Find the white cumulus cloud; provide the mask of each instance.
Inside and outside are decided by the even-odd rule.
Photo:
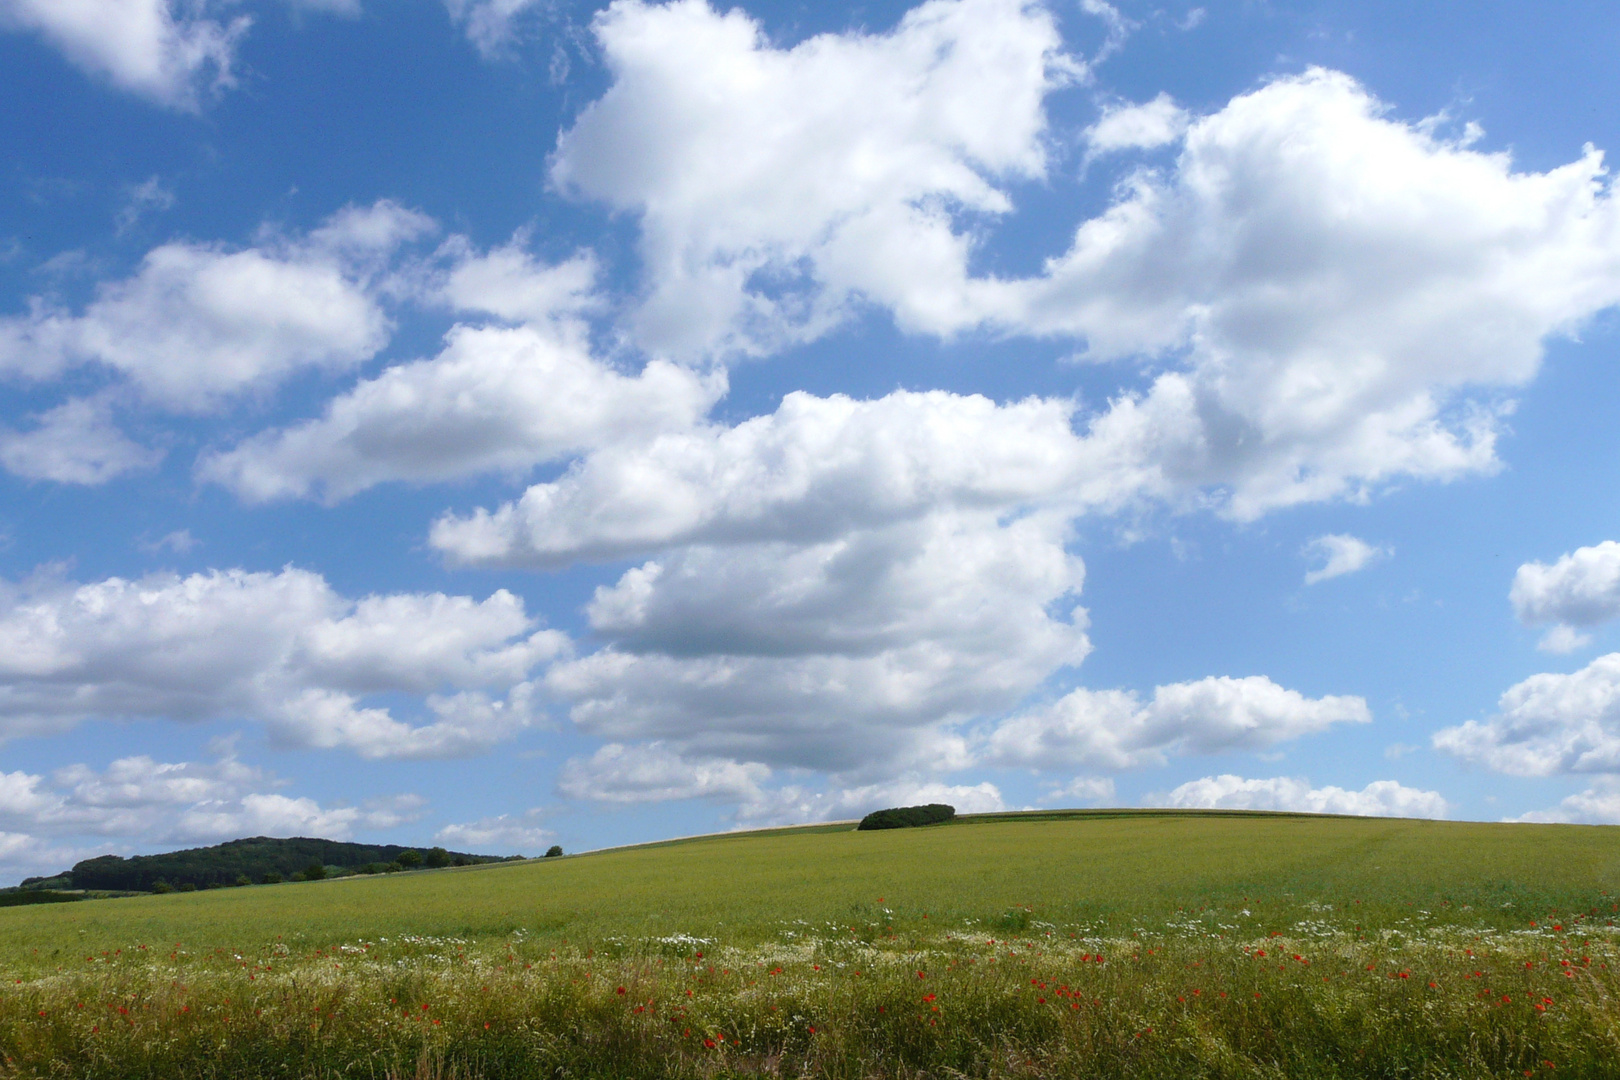
[[[773,770],[759,763],[685,756],[669,744],[656,742],[637,744],[607,744],[588,759],[573,759],[565,766],[558,785],[566,797],[612,804],[702,799],[731,806],[733,819],[740,825],[790,824],[860,816],[883,807],[940,802],[955,806],[960,813],[985,812],[1006,809],[1000,791],[994,784],[957,785],[925,780],[908,773],[880,782],[851,786],[835,782],[820,789],[799,784],[770,786]]]
[[[1407,787],[1393,780],[1375,781],[1359,791],[1330,786],[1313,789],[1307,780],[1295,778],[1247,779],[1227,773],[1184,783],[1161,798],[1151,800],[1152,804],[1170,807],[1268,810],[1350,815],[1441,819],[1447,816],[1450,805],[1438,792]]]
[[[275,574],[224,570],[182,577],[162,573],[137,580],[113,578],[85,585],[49,580],[6,586],[0,597],[0,736],[54,732],[91,719],[164,718],[180,721],[245,718],[263,722],[274,739],[291,744],[349,749],[365,757],[443,757],[480,751],[533,722],[531,671],[567,650],[567,640],[557,632],[538,629],[517,598],[502,590],[483,601],[440,594],[397,594],[350,600],[335,593],[319,575],[290,568]],[[389,708],[364,704],[368,694],[425,695],[426,724],[397,719]]]
[[[54,875],[82,860],[106,853],[104,847],[77,846],[49,841],[26,833],[0,831],[0,880],[15,882],[30,876]]]
[[[359,806],[324,806],[312,799],[279,793],[287,782],[238,760],[230,744],[216,746],[214,757],[205,761],[160,762],[145,754],[116,759],[100,771],[80,762],[41,776],[24,772],[0,773],[0,827],[29,838],[40,849],[65,842],[81,847],[86,843],[111,841],[123,848],[217,841],[252,835],[310,835],[342,840],[358,829],[390,828],[417,818],[425,801],[414,795],[392,796]],[[46,869],[63,870],[84,853]],[[11,861],[0,856],[0,868]]]
[[[448,263],[405,276],[407,290],[426,303],[494,319],[487,325],[456,324],[438,356],[391,366],[328,402],[322,417],[257,435],[227,450],[203,454],[196,467],[199,478],[224,484],[249,502],[313,495],[331,504],[382,482],[427,483],[492,472],[521,475],[536,465],[603,446],[638,446],[663,432],[692,429],[727,388],[724,370],[703,374],[656,359],[626,374],[593,356],[582,314],[595,307],[596,260],[585,254],[555,265],[540,265],[521,248],[520,240],[479,255],[462,237],[453,237],[439,252]]]
[[[599,269],[596,257],[587,251],[557,264],[540,264],[523,246],[527,236],[521,233],[508,244],[479,254],[463,236],[453,236],[441,247],[439,258],[449,260],[449,266],[429,273],[421,286],[425,299],[438,302],[458,312],[481,312],[516,323],[542,323],[574,316],[601,306],[595,290]]]
[[[558,778],[559,791],[570,798],[612,803],[659,802],[698,798],[731,802],[756,802],[764,797],[759,785],[769,777],[770,769],[757,763],[746,764],[722,759],[689,760],[659,742],[629,745],[610,742],[588,758],[570,760]]]
[[[373,356],[388,340],[392,328],[370,287],[380,265],[400,244],[432,229],[429,219],[385,201],[368,208],[349,208],[306,237],[235,250],[220,246],[174,241],[149,251],[132,277],[102,284],[95,299],[78,315],[36,296],[27,315],[0,319],[0,373],[16,378],[50,379],[78,365],[96,364],[124,376],[149,402],[173,410],[203,412],[241,394],[266,389],[302,368],[346,370]]]
[[[441,844],[454,849],[483,853],[526,853],[532,857],[550,845],[555,833],[545,827],[543,813],[537,808],[523,813],[492,816],[470,822],[447,825],[435,834],[435,839]]]
[[[1080,226],[1070,251],[1049,261],[1042,276],[1017,283],[1000,324],[1028,332],[1080,336],[1093,359],[1186,355],[1143,394],[1115,402],[1115,413],[1140,415],[1140,433],[1176,484],[1224,488],[1230,515],[1248,519],[1279,505],[1363,494],[1402,475],[1442,479],[1493,468],[1497,423],[1489,400],[1469,399],[1469,387],[1518,387],[1535,375],[1546,336],[1570,331],[1620,298],[1620,219],[1597,150],[1548,173],[1515,172],[1510,158],[1435,139],[1423,127],[1391,119],[1384,105],[1344,74],[1317,70],[1272,82],[1191,123],[1173,171],[1136,175],[1112,209]]]
[[[664,429],[684,429],[701,417],[724,389],[723,373],[707,377],[656,359],[631,376],[594,360],[578,334],[550,332],[536,327],[457,327],[449,334],[444,351],[434,358],[393,366],[329,402],[322,417],[251,438],[228,450],[203,456],[197,466],[198,477],[226,485],[249,502],[316,495],[330,504],[385,481],[427,483],[489,472],[524,473],[536,465],[600,445],[638,445]]]
[[[1620,542],[1606,541],[1564,555],[1551,565],[1538,562],[1524,563],[1517,569],[1509,597],[1518,618],[1527,625],[1554,623],[1538,647],[1552,653],[1569,653],[1590,643],[1590,636],[1579,632],[1620,617]]]
[[[1613,778],[1604,778],[1599,784],[1561,800],[1557,806],[1546,810],[1528,812],[1512,820],[1527,822],[1620,825],[1620,784]]]
[[[1020,713],[998,724],[983,741],[979,754],[985,763],[1047,770],[1080,767],[1114,770],[1163,764],[1169,756],[1263,749],[1344,723],[1370,723],[1371,715],[1363,698],[1349,696],[1309,698],[1259,675],[1243,678],[1217,677],[1160,686],[1146,705],[1131,691],[1078,689],[1046,706]]]
[[[57,806],[108,817],[95,820],[97,833],[134,832],[149,826],[149,816],[155,808],[211,802],[217,803],[236,798],[258,787],[274,786],[274,781],[261,770],[245,765],[228,752],[211,762],[158,762],[146,754],[117,759],[100,772],[78,763],[55,771],[49,781],[59,794],[52,797]],[[51,825],[50,814],[35,814],[34,825]]]
[[[1539,673],[1513,686],[1500,697],[1498,716],[1443,729],[1433,735],[1433,746],[1462,760],[1507,774],[1525,776],[1549,776],[1568,773],[1620,773],[1620,652],[1599,657],[1575,673]]]
[[[229,803],[203,803],[188,809],[178,820],[177,834],[195,842],[215,842],[247,836],[310,836],[331,839],[347,839],[364,818],[363,811],[353,807],[324,807],[314,799],[273,793],[254,793]]]
[[[614,741],[663,740],[693,757],[713,757],[852,773],[960,767],[967,762],[964,742],[951,725],[1014,705],[1057,667],[1079,663],[1089,650],[1084,612],[1075,605],[1084,567],[1063,549],[1064,530],[1048,519],[1027,517],[1005,523],[983,512],[943,514],[818,542],[693,546],[627,571],[614,586],[601,588],[587,610],[593,625],[615,643],[589,656],[553,665],[545,678],[549,691],[572,703],[572,720],[585,732]]]
[[[96,486],[125,474],[153,468],[162,460],[163,452],[138,445],[117,429],[105,400],[72,399],[38,416],[34,427],[22,431],[0,427],[0,465],[13,475],[26,479]]]
[[[1534,377],[1548,336],[1570,332],[1620,298],[1620,219],[1598,150],[1548,172],[1516,171],[1510,156],[1436,138],[1430,124],[1403,122],[1352,78],[1320,69],[1275,81],[1187,124],[1173,168],[1133,175],[1110,210],[1077,226],[1072,245],[1028,279],[975,277],[967,272],[976,233],[960,217],[992,218],[1012,208],[1001,180],[1044,175],[1042,99],[1069,73],[1046,11],[1009,0],[936,0],[917,9],[889,36],[822,36],[788,51],[770,48],[744,15],[719,16],[703,4],[616,4],[597,23],[615,82],[560,141],[553,176],[564,187],[640,213],[649,289],[637,331],[652,348],[765,350],[827,330],[857,298],[887,307],[906,330],[947,335],[974,328],[1081,340],[1093,361],[1148,358],[1168,364],[1143,393],[1123,395],[1087,425],[1100,456],[1134,466],[1142,494],[1210,500],[1239,520],[1302,502],[1366,496],[1406,476],[1439,481],[1494,470],[1504,391]],[[1156,108],[1167,132],[1176,125],[1167,100]],[[1135,113],[1128,125],[1144,140],[1147,114]]]
[[[1570,626],[1561,624],[1552,627],[1543,634],[1537,644],[1537,650],[1558,655],[1569,654],[1585,647],[1591,643],[1592,635],[1581,632]]]
[[[929,331],[962,319],[947,306],[958,300],[970,242],[954,223],[957,214],[1000,215],[1012,208],[1000,178],[1040,178],[1046,171],[1044,96],[1080,71],[1065,55],[1050,11],[1031,0],[932,0],[912,9],[889,34],[823,34],[787,50],[770,46],[759,25],[739,9],[721,15],[702,0],[657,5],[618,0],[597,17],[594,28],[614,83],[559,140],[552,177],[561,188],[640,214],[649,290],[636,325],[648,347],[684,353],[713,349],[764,350],[826,330],[858,294],[893,307],[904,326]]]
[[[876,527],[953,507],[994,508],[1047,500],[1071,486],[1100,500],[1117,495],[1108,469],[1097,469],[1103,481],[1091,488],[1083,484],[1085,448],[1070,427],[1070,404],[1034,399],[1002,406],[981,397],[936,392],[896,392],[871,402],[790,392],[775,412],[729,427],[707,424],[641,441],[609,445],[586,458],[558,480],[533,486],[516,502],[466,516],[447,515],[434,524],[432,542],[458,563],[549,568],[582,559],[600,560],[683,544],[823,540],[853,529]]]
[[[1162,93],[1144,104],[1115,105],[1104,109],[1097,122],[1087,129],[1086,136],[1089,152],[1096,155],[1129,149],[1152,149],[1171,144],[1181,137],[1190,121],[1188,115],[1167,93]]]
[[[226,19],[206,17],[207,3],[186,3],[175,0],[0,0],[0,27],[36,31],[83,70],[162,105],[192,111],[208,93],[234,85],[235,49],[252,21],[245,14]],[[225,13],[230,5],[211,5]]]

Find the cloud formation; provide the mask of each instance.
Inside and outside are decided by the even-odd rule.
[[[664,361],[651,361],[638,373],[627,376],[595,360],[578,334],[533,327],[455,327],[438,357],[390,367],[329,402],[322,417],[253,437],[228,450],[203,456],[196,465],[198,478],[224,484],[249,503],[312,495],[330,504],[384,482],[428,483],[493,472],[521,475],[538,465],[602,445],[635,446],[664,430],[688,428],[704,414],[725,388],[723,374],[706,378]]]
[[[1589,824],[1620,824],[1620,784],[1613,778],[1604,778],[1599,784],[1561,800],[1557,806],[1550,809],[1528,812],[1512,820],[1525,822]]]
[[[905,774],[881,782],[852,786],[835,783],[823,789],[797,784],[767,786],[774,773],[763,765],[716,758],[688,758],[665,743],[607,744],[589,758],[569,760],[562,773],[558,788],[567,797],[607,804],[626,804],[701,799],[732,806],[736,823],[752,826],[857,817],[884,807],[943,802],[963,813],[989,812],[1006,809],[999,789],[989,782],[953,785]]]
[[[544,816],[538,808],[519,814],[505,814],[482,818],[472,822],[452,824],[444,827],[435,834],[435,841],[450,848],[485,853],[502,852],[534,856],[550,845],[555,834],[544,826]]]
[[[184,4],[163,0],[0,0],[0,28],[26,29],[39,33],[80,69],[161,105],[194,112],[208,95],[235,84],[234,63],[237,44],[252,22],[246,14],[227,19],[205,17],[206,4]]]
[[[1390,119],[1384,106],[1346,75],[1315,69],[1301,76],[1279,79],[1190,124],[1173,171],[1134,176],[1113,208],[1079,227],[1071,250],[1049,261],[1042,277],[1018,283],[999,323],[1019,331],[1082,336],[1093,359],[1186,356],[1141,395],[1114,403],[1150,422],[1169,476],[1182,485],[1226,487],[1228,513],[1243,520],[1292,503],[1363,494],[1401,475],[1440,479],[1493,468],[1496,421],[1489,400],[1469,405],[1468,387],[1521,385],[1535,374],[1547,335],[1567,332],[1620,297],[1619,218],[1597,151],[1547,174],[1514,172],[1509,157],[1437,140],[1421,127]]]
[[[855,774],[891,775],[906,768],[947,769],[965,764],[964,743],[950,728],[974,716],[1010,708],[1056,668],[1079,663],[1089,650],[1084,612],[1075,605],[1084,567],[1063,549],[1061,526],[1033,516],[1005,523],[986,513],[949,513],[815,542],[693,546],[627,571],[614,586],[599,589],[587,611],[594,628],[615,643],[593,654],[554,665],[545,676],[548,691],[571,703],[574,724],[593,735],[616,742],[664,740],[689,755]]]
[[[1435,732],[1433,746],[1465,762],[1514,776],[1550,776],[1564,774],[1620,773],[1620,652],[1599,657],[1577,672],[1536,674],[1512,687],[1499,698],[1499,715],[1485,721],[1471,721]]]
[[[1084,448],[1069,426],[1070,405],[1038,398],[1001,406],[981,396],[896,391],[872,402],[791,392],[774,412],[730,427],[707,423],[642,441],[611,444],[590,455],[555,481],[530,487],[518,501],[467,516],[444,516],[433,526],[432,543],[459,564],[544,568],[650,552],[676,545],[830,540],[850,530],[879,527],[955,508],[992,509],[1054,499],[1071,486],[1083,493]],[[1098,498],[1113,494],[1107,476],[1096,486]]]
[[[30,480],[42,480],[91,486],[101,485],[126,474],[155,467],[164,457],[161,451],[142,447],[125,436],[113,422],[107,400],[74,398],[38,416],[34,428],[21,431],[0,427],[0,466],[13,475]]]
[[[1077,76],[1081,66],[1065,55],[1050,11],[1031,0],[932,0],[907,13],[892,33],[823,34],[787,50],[770,46],[759,25],[739,9],[721,15],[702,0],[658,5],[617,0],[593,24],[614,84],[559,139],[551,176],[559,188],[641,215],[641,254],[648,271],[648,291],[636,322],[637,336],[652,351],[689,356],[714,351],[768,352],[836,325],[857,295],[891,306],[905,328],[931,331],[962,319],[945,307],[961,299],[963,268],[972,244],[956,227],[956,216],[994,217],[1013,207],[999,178],[1040,179],[1046,172],[1044,97]]]
[[[851,787],[834,786],[823,791],[791,784],[768,792],[760,802],[740,806],[737,815],[738,824],[758,826],[814,821],[858,819],[873,811],[893,807],[941,803],[953,806],[960,813],[992,813],[1008,809],[999,788],[994,783],[958,784],[926,780],[914,774],[903,774],[890,780]]]
[[[726,391],[725,372],[700,373],[656,359],[634,374],[624,374],[593,356],[583,314],[597,307],[595,259],[585,254],[555,265],[541,265],[522,249],[520,240],[480,255],[461,237],[451,237],[431,263],[414,268],[404,289],[424,304],[485,320],[477,324],[458,322],[447,334],[443,351],[431,358],[393,365],[328,402],[322,417],[254,436],[227,450],[203,454],[196,466],[197,477],[228,486],[247,502],[313,496],[331,504],[385,482],[429,483],[493,472],[521,476],[537,465],[605,446],[636,447],[664,432],[690,430]]]
[[[985,739],[979,757],[988,764],[1046,770],[1085,768],[1112,771],[1164,764],[1170,756],[1256,750],[1325,730],[1338,723],[1370,723],[1371,715],[1363,698],[1347,696],[1305,697],[1262,676],[1222,677],[1158,686],[1148,704],[1129,691],[1076,689],[1050,705],[1017,714],[995,726]]]
[[[1590,642],[1590,636],[1579,632],[1620,617],[1620,543],[1605,541],[1564,555],[1551,565],[1535,562],[1523,563],[1516,572],[1509,597],[1517,617],[1526,625],[1555,624],[1544,636],[1539,647],[1547,652],[1568,653]]]
[[[388,341],[392,327],[372,291],[373,279],[400,245],[432,229],[430,220],[387,201],[342,211],[305,237],[234,250],[218,245],[172,242],[149,251],[131,278],[101,284],[96,298],[77,316],[44,297],[33,297],[29,314],[0,319],[0,374],[27,380],[55,379],[71,368],[92,363],[120,375],[149,403],[176,412],[208,412],[243,394],[261,392],[303,368],[347,370],[376,354]]]
[[[1308,585],[1358,571],[1378,559],[1389,555],[1388,549],[1375,546],[1349,534],[1329,534],[1314,538],[1306,545],[1303,554],[1314,561],[1320,560],[1321,565],[1305,574],[1304,583]]]
[[[218,570],[184,577],[159,573],[136,581],[114,578],[83,585],[49,579],[5,587],[0,597],[0,737],[57,732],[91,719],[161,718],[182,721],[245,718],[263,723],[273,739],[292,745],[347,749],[367,758],[435,758],[479,752],[532,723],[539,713],[528,681],[532,669],[567,651],[567,640],[555,631],[538,630],[519,599],[502,590],[481,601],[435,593],[342,598],[317,574],[289,568],[276,574]],[[385,693],[424,697],[430,722],[414,724],[364,700]]]
[[[680,798],[733,802],[747,821],[852,808],[904,775],[917,791],[968,765],[1099,771],[1145,767],[1178,755],[1254,750],[1370,718],[1361,697],[1307,697],[1262,677],[1201,679],[1134,693],[1080,690],[1037,708],[1027,702],[1089,650],[1072,529],[1078,518],[1158,506],[1251,519],[1304,501],[1365,500],[1389,484],[1490,472],[1510,393],[1535,377],[1545,342],[1620,300],[1620,215],[1598,151],[1542,173],[1400,116],[1348,76],[1320,69],[1275,80],[1197,117],[1166,96],[1103,110],[1081,147],[1095,166],[1126,169],[1106,211],[1059,234],[1038,273],[985,272],[989,236],[1056,167],[1045,103],[1088,69],[1064,50],[1051,9],[1030,0],[928,0],[888,31],[831,33],[780,49],[747,14],[696,1],[617,0],[593,23],[611,81],[559,138],[549,174],[557,190],[625,213],[646,275],[620,323],[599,289],[605,254],[541,263],[522,237],[486,252],[455,236],[429,258],[408,255],[434,223],[391,202],[347,210],[307,235],[262,234],[248,247],[173,240],[79,306],[44,295],[0,322],[0,371],[17,381],[105,376],[111,385],[0,433],[0,465],[20,477],[99,485],[158,462],[113,424],[113,406],[218,414],[307,371],[350,374],[383,353],[402,305],[457,323],[431,354],[366,371],[313,415],[205,452],[194,473],[252,502],[305,497],[332,503],[382,483],[428,484],[493,473],[529,485],[519,496],[442,514],[430,542],[456,566],[547,571],[624,559],[584,608],[598,651],[578,657],[509,595],[344,597],[303,571],[16,586],[0,608],[0,732],[14,735],[110,717],[250,718],[284,743],[387,758],[482,752],[562,701],[579,730],[608,744],[564,769],[563,793],[604,804]],[[1083,362],[1132,368],[1113,400],[1017,400],[901,390],[867,401],[797,392],[752,419],[719,418],[728,361],[809,341],[876,308],[911,335],[1043,338]],[[1442,731],[1435,745],[1505,772],[1604,772],[1611,758],[1605,670],[1509,690],[1501,717]],[[219,40],[160,94],[74,44],[67,16],[111,1],[0,0],[1,9],[154,99],[188,108],[228,72],[238,24],[152,0],[126,0],[157,31],[126,41]],[[1512,603],[1558,650],[1620,611],[1620,547],[1610,543],[1519,568]],[[486,55],[503,49],[534,0],[446,0],[450,14]],[[1361,569],[1382,550],[1339,533],[1313,540],[1307,585]],[[1214,798],[1372,800],[1384,793],[1276,789],[1279,779]],[[327,814],[262,791],[228,813]],[[1119,40],[1129,26],[1108,4],[1085,3]],[[786,783],[782,770],[823,770],[828,789]],[[535,821],[459,825],[537,837]],[[963,783],[956,794],[1000,806],[1000,791]],[[1158,170],[1135,169],[1123,151],[1155,149]],[[1071,796],[1095,798],[1107,778],[1082,778]]]
[[[1438,481],[1493,470],[1503,402],[1487,392],[1522,386],[1536,374],[1546,337],[1571,331],[1620,298],[1620,218],[1597,150],[1548,173],[1516,172],[1510,157],[1435,138],[1430,124],[1402,122],[1349,76],[1319,69],[1275,81],[1185,125],[1173,169],[1132,175],[1109,211],[1078,226],[1071,246],[1027,279],[972,276],[978,225],[1012,210],[1009,181],[1045,176],[1043,98],[1078,70],[1062,54],[1046,11],[1011,0],[936,0],[913,11],[891,35],[824,35],[788,51],[771,48],[744,15],[718,15],[702,3],[614,5],[596,24],[615,82],[559,142],[553,176],[562,187],[640,214],[648,293],[635,328],[644,346],[687,354],[768,350],[828,331],[859,301],[887,308],[904,331],[948,336],[971,330],[1079,339],[1093,361],[1147,359],[1166,367],[1143,393],[1123,395],[1088,425],[1107,458],[1138,463],[1143,494],[1186,499],[1200,493],[1242,521],[1295,503],[1366,496],[1405,476]],[[1181,124],[1167,100],[1115,119],[1120,145],[1169,138]],[[777,122],[816,102],[802,124]]]
[[[608,803],[661,802],[700,798],[725,802],[754,803],[763,799],[762,783],[770,776],[770,769],[757,763],[746,764],[722,759],[688,760],[660,742],[641,744],[606,743],[587,759],[570,759],[559,776],[558,789],[569,798]]]
[[[250,793],[233,801],[201,803],[190,808],[180,817],[175,837],[192,842],[217,842],[247,836],[311,836],[340,840],[349,838],[358,829],[387,828],[402,823],[397,814],[386,811],[379,813],[351,806],[329,807],[307,797],[293,797],[276,793]]]
[[[1085,133],[1089,157],[1131,149],[1153,149],[1176,143],[1186,130],[1189,120],[1188,114],[1166,93],[1161,93],[1150,101],[1142,104],[1122,104],[1105,107],[1100,117]]]
[[[1333,786],[1312,788],[1307,780],[1295,778],[1246,779],[1230,774],[1202,778],[1181,785],[1152,803],[1169,807],[1243,809],[1373,816],[1441,819],[1447,817],[1450,806],[1438,792],[1407,787],[1395,781],[1374,781],[1358,792]]]
[[[43,775],[19,771],[0,773],[0,870],[14,875],[61,872],[79,860],[115,849],[125,852],[156,847],[216,842],[250,835],[309,836],[344,839],[359,830],[392,828],[419,818],[426,801],[416,795],[404,795],[374,800],[360,806],[324,805],[313,799],[280,793],[286,782],[239,761],[229,745],[216,746],[210,761],[163,762],[143,754],[117,759],[100,771],[80,762]]]

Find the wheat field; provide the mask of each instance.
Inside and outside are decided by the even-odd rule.
[[[629,1077],[767,1075],[846,1077],[1620,1077],[1616,926],[1620,913],[1620,829],[1215,813],[1079,812],[968,817],[948,825],[874,833],[833,825],[711,837],[555,859],[419,873],[0,909],[0,1072],[17,1077]]]

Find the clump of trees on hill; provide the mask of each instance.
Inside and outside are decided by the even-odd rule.
[[[436,846],[425,853],[397,845],[372,845],[307,838],[284,839],[255,837],[208,847],[131,858],[109,855],[82,861],[67,874],[73,889],[107,891],[183,891],[287,880],[309,880],[354,873],[384,873],[426,866],[432,868],[504,861],[501,857],[452,852]]]
[[[928,805],[884,809],[866,815],[857,826],[857,830],[875,830],[914,827],[943,823],[954,818],[956,813],[954,807],[944,804],[926,804]]]
[[[48,890],[19,890],[0,892],[0,907],[17,906],[44,903],[66,902],[84,899],[83,894]]]

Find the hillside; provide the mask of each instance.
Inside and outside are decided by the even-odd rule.
[[[579,939],[689,934],[738,942],[771,939],[797,920],[816,925],[882,906],[910,923],[997,922],[1013,910],[1030,910],[1041,921],[1124,927],[1139,919],[1161,924],[1187,906],[1248,908],[1259,920],[1312,903],[1355,906],[1364,925],[1398,924],[1416,909],[1516,925],[1522,911],[1587,905],[1601,891],[1620,895],[1620,828],[1451,822],[1214,812],[1109,811],[971,816],[930,828],[856,832],[847,824],[700,837],[568,857],[420,873],[0,910],[0,956],[10,945],[103,941],[113,948],[143,936],[235,949],[280,934],[298,934],[313,945],[395,934],[506,935],[514,930]]]
[[[926,827],[857,832],[848,824],[696,838],[524,863],[0,909],[0,1058],[17,1078],[269,1080],[291,1076],[436,1076],[488,1080],[540,1076],[699,1080],[732,1075],[912,1080],[921,1075],[1080,1080],[1456,1077],[1612,1079],[1620,1047],[1613,1006],[1620,994],[1620,828],[1272,815],[1114,812],[976,816]]]
[[[80,890],[150,892],[156,887],[201,889],[249,883],[263,883],[268,877],[285,881],[317,862],[336,871],[380,872],[401,868],[400,859],[415,863],[406,853],[415,850],[397,845],[372,845],[303,837],[282,839],[262,836],[231,841],[217,845],[130,858],[108,855],[81,861],[64,874],[51,878],[31,878],[22,882],[22,890],[58,888]],[[500,857],[431,849],[431,855],[415,851],[417,859],[427,857],[435,866],[466,865],[501,861]]]

